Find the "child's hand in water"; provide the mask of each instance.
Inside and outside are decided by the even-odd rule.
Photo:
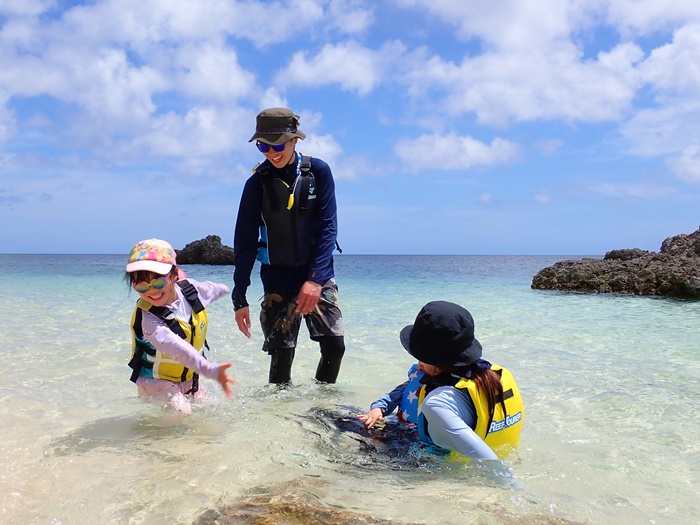
[[[384,418],[382,412],[380,408],[373,408],[368,413],[364,414],[358,415],[358,419],[365,422],[366,428],[372,428],[377,421],[383,422]]]
[[[235,380],[227,375],[226,370],[232,366],[232,363],[221,364],[219,370],[217,380],[222,387],[224,391],[227,398],[231,398],[232,394],[231,386],[237,382]]]

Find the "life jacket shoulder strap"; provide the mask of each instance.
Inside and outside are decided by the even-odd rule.
[[[308,208],[308,202],[310,181],[311,169],[311,156],[306,155],[302,155],[301,172],[302,179],[301,184],[302,184],[300,198],[300,209],[302,213],[306,212]],[[339,253],[343,251],[336,239],[335,246]]]
[[[311,156],[306,155],[302,155],[301,166],[301,186],[299,208],[301,213],[305,213],[308,209],[308,204],[309,192],[311,177]]]
[[[193,284],[189,282],[186,278],[177,282],[177,284],[181,289],[185,297],[192,308],[194,313],[198,313],[205,309],[199,297],[199,295]]]
[[[255,165],[253,169],[252,168],[253,173],[259,173],[263,175],[268,171],[269,167],[269,163],[265,160],[264,160]]]
[[[200,299],[199,294],[193,284],[189,282],[186,278],[182,280],[177,282],[183,292],[183,294],[189,303],[192,309],[195,314],[199,313],[205,309],[205,308]],[[205,338],[204,344],[205,348],[209,349],[208,343]]]
[[[174,313],[168,309],[164,307],[158,307],[152,306],[148,311],[157,317],[164,321],[164,322],[169,329],[174,332],[179,336],[184,339],[186,336],[179,323],[175,317]]]
[[[278,197],[277,193],[274,186],[274,178],[268,175],[270,168],[270,163],[266,160],[259,163],[253,170],[253,171],[261,175],[261,184],[267,191],[268,198],[270,199],[270,205],[272,210],[277,211],[281,209],[282,204]]]
[[[137,342],[134,348],[134,352],[132,357],[128,364],[128,365],[132,370],[130,381],[135,383],[140,374],[142,366],[142,360],[144,349],[142,345],[138,343],[138,340],[143,340],[142,321],[142,308],[136,308],[133,327],[134,332]]]

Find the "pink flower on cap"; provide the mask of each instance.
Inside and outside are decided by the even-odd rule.
[[[162,275],[168,274],[176,263],[176,256],[175,251],[169,243],[163,240],[153,238],[138,242],[132,247],[126,267],[126,272],[133,272],[142,270],[156,273]]]

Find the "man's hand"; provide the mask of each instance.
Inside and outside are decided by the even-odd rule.
[[[250,316],[250,311],[249,307],[242,307],[235,311],[235,318],[239,329],[247,338],[251,337],[250,329],[251,325]]]
[[[297,302],[296,312],[302,315],[308,314],[316,308],[321,294],[322,288],[320,284],[312,281],[306,281],[302,286],[298,295]]]

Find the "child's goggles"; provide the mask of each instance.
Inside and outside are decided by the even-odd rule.
[[[269,152],[271,148],[276,152],[280,152],[284,151],[286,144],[274,145],[270,145],[256,140],[256,145],[260,152],[265,153]]]
[[[150,281],[150,283],[144,282],[136,283],[132,285],[135,290],[140,293],[144,293],[148,291],[150,287],[152,287],[157,290],[163,289],[167,283],[167,276],[160,276]]]

